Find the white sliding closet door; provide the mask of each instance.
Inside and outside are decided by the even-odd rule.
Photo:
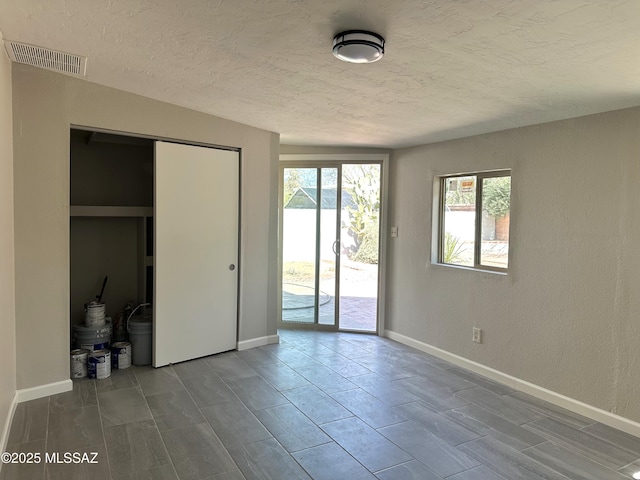
[[[237,311],[239,168],[239,152],[162,142],[155,142],[155,239],[154,262],[155,276],[154,299],[154,332],[153,365],[157,367],[217,353],[236,348]]]

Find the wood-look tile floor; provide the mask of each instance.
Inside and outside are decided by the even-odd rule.
[[[115,371],[109,379],[75,381],[74,391],[20,404],[13,419],[7,452],[41,453],[42,463],[3,466],[0,479],[185,480],[288,479],[479,480],[578,480],[628,480],[640,467],[640,438],[636,438],[493,382],[401,344],[380,337],[341,333],[281,331],[281,343],[239,352],[230,352],[159,369],[146,367]],[[45,453],[96,452],[98,464],[44,463]]]

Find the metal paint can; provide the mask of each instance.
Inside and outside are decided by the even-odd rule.
[[[106,308],[104,303],[99,303],[93,302],[85,305],[85,325],[88,327],[100,327],[105,325],[106,319]]]
[[[111,358],[110,351],[105,349],[97,350],[89,353],[88,358],[88,377],[94,379],[104,379],[109,377],[111,373]]]
[[[71,378],[74,379],[87,377],[87,367],[88,351],[81,349],[75,349],[70,352],[70,364]]]
[[[131,367],[131,344],[128,342],[115,342],[111,347],[111,351],[112,369],[125,369]]]

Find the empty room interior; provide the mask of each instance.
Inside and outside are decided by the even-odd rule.
[[[607,480],[640,479],[640,1],[591,1],[421,0],[123,1],[101,2],[7,0],[0,3],[0,292],[0,479],[86,479],[237,480],[242,479]]]

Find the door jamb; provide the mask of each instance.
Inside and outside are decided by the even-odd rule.
[[[378,302],[377,335],[384,336],[386,320],[385,322],[386,262],[388,221],[387,217],[388,201],[388,194],[389,154],[375,153],[371,154],[279,154],[280,164],[313,162],[315,166],[334,166],[339,163],[356,163],[381,162],[381,179],[380,232],[378,284]],[[278,207],[280,212],[278,242],[278,272],[277,293],[278,297],[277,306],[280,316],[282,311],[282,236],[283,232],[282,217],[283,207],[282,203],[284,186],[279,181],[278,198]],[[279,316],[278,321],[278,327],[282,329],[282,322]]]

